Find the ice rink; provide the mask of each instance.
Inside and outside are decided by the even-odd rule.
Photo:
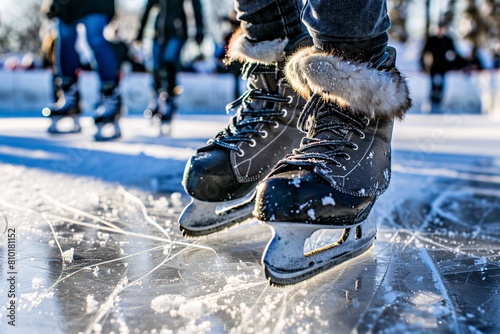
[[[378,233],[374,246],[361,256],[299,284],[283,288],[271,287],[265,279],[260,259],[272,232],[254,219],[212,236],[195,239],[183,238],[176,221],[188,198],[182,190],[181,179],[185,163],[192,153],[225,125],[227,115],[181,115],[175,119],[170,137],[158,137],[156,129],[139,116],[130,116],[122,120],[123,139],[115,142],[95,143],[93,139],[94,128],[90,117],[82,120],[84,131],[80,134],[52,136],[46,133],[49,121],[41,118],[0,118],[0,318],[0,333],[163,333],[500,333],[500,121],[483,115],[409,115],[405,122],[396,124],[393,141],[393,172],[391,186],[375,205]]]

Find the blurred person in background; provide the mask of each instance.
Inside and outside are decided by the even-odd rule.
[[[42,114],[53,119],[53,123],[48,132],[58,133],[57,122],[60,118],[69,116],[77,119],[81,112],[80,101],[80,94],[78,88],[78,76],[80,69],[80,62],[78,53],[75,47],[77,39],[77,25],[82,24],[85,28],[87,42],[93,52],[100,81],[101,102],[94,114],[94,121],[98,128],[95,139],[99,140],[119,138],[121,134],[118,125],[122,105],[122,101],[119,90],[119,68],[113,50],[108,42],[104,37],[104,29],[113,17],[115,13],[115,5],[114,0],[53,0],[47,11],[47,17],[52,18],[57,18],[58,35],[56,45],[56,51],[57,75],[60,79],[62,93],[57,103],[44,109]],[[102,136],[101,128],[107,123],[112,123],[116,126],[114,133],[107,137]],[[75,127],[71,132],[80,132],[80,127],[76,120]]]
[[[152,48],[153,67],[152,70],[153,77],[152,84],[153,92],[151,100],[144,112],[144,117],[158,119],[163,123],[169,124],[173,115],[177,109],[175,98],[179,93],[176,89],[177,83],[177,75],[180,65],[180,57],[183,46],[188,38],[188,25],[186,13],[184,9],[184,0],[148,0],[142,17],[140,27],[136,39],[136,43],[140,44],[144,36],[144,33],[151,10],[155,5],[160,8],[154,24],[154,34]],[[204,37],[204,29],[201,0],[191,0],[194,15],[195,25],[195,39],[198,45],[201,45]]]
[[[445,75],[448,71],[461,68],[463,59],[457,52],[453,39],[447,35],[447,25],[443,22],[439,22],[437,34],[429,37],[425,43],[421,55],[420,62],[423,71],[429,73],[431,82],[430,99],[432,105],[436,107],[440,105],[444,96],[445,82]]]

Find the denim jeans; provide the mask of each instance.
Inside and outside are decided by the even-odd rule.
[[[75,48],[75,44],[77,39],[77,25],[81,23],[85,26],[87,42],[93,52],[97,65],[97,71],[103,86],[116,85],[118,78],[118,65],[112,48],[103,35],[104,29],[108,22],[107,16],[102,14],[92,14],[84,17],[73,23],[66,23],[59,19],[59,35],[58,56],[59,72],[64,81],[72,81],[75,77],[75,73],[80,65],[79,56]]]
[[[300,3],[296,0],[235,0],[235,6],[237,13],[237,19],[241,21],[241,26],[250,40],[257,42],[287,37],[294,37],[304,30],[300,20]]]
[[[302,28],[300,18],[312,37],[316,48],[323,51],[331,51],[343,53],[372,53],[386,46],[388,41],[387,32],[390,26],[390,21],[387,11],[386,0],[304,0],[302,5],[295,0],[235,0],[235,5],[241,25],[248,38],[253,41],[261,41],[287,37],[293,37],[301,32]]]
[[[159,41],[155,39],[152,46],[153,74],[153,86],[155,90],[165,89],[170,95],[177,84],[177,72],[180,65],[180,59],[182,48],[185,42],[185,40],[175,37],[171,37],[160,43]]]
[[[153,41],[152,50],[153,70],[155,71],[159,70],[161,64],[166,63],[172,63],[178,65],[180,62],[180,55],[185,41],[175,37],[172,37],[161,43],[156,40]]]

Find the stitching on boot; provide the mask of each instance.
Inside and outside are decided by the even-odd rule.
[[[337,103],[340,107],[348,108],[356,115],[366,116],[371,119],[376,117],[383,118],[393,118],[402,119],[407,110],[411,107],[411,100],[406,79],[396,68],[386,71],[370,68],[365,64],[349,61],[324,53],[317,52],[312,48],[308,48],[299,51],[292,56],[287,63],[285,70],[286,77],[297,92],[307,100],[312,94],[319,94],[327,101]]]

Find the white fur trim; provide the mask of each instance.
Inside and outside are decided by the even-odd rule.
[[[270,65],[277,62],[283,61],[285,58],[285,54],[284,49],[288,42],[288,38],[253,43],[247,39],[242,32],[236,32],[231,39],[228,48],[227,55],[230,61],[238,61],[243,62],[248,61]]]
[[[387,71],[370,68],[365,64],[343,60],[337,57],[324,53],[317,52],[312,48],[308,48],[295,53],[288,62],[285,71],[288,80],[295,90],[302,96],[307,99],[313,94],[319,94],[325,100],[337,103],[340,107],[349,108],[354,114],[365,115],[370,118],[380,117],[387,118],[402,118],[411,105],[408,86],[404,77],[396,68]]]

